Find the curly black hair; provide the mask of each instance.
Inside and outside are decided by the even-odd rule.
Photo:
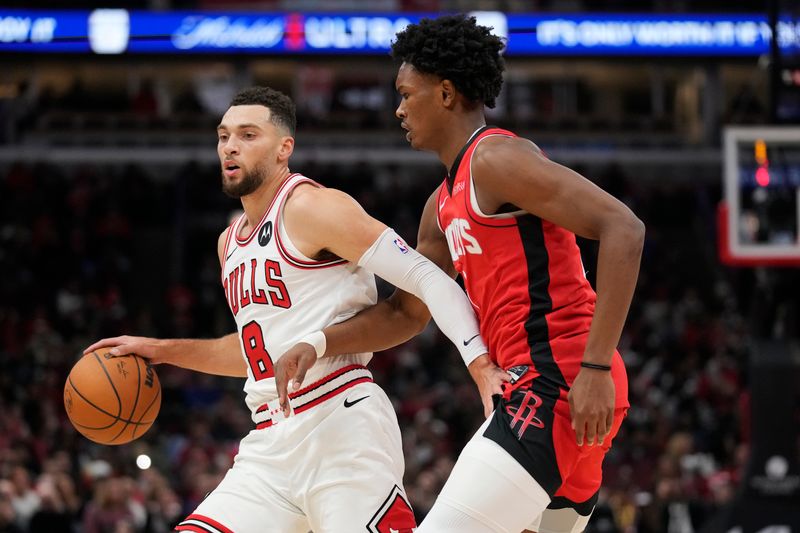
[[[278,127],[283,127],[289,130],[290,134],[294,137],[296,129],[296,106],[290,97],[281,92],[265,86],[256,86],[241,90],[235,95],[229,106],[244,105],[261,105],[270,109],[270,121]]]
[[[495,107],[495,101],[503,82],[502,74],[505,67],[501,52],[504,46],[502,39],[492,34],[489,28],[477,24],[475,18],[461,14],[444,16],[434,19],[423,19],[417,24],[411,24],[398,34],[391,51],[394,61],[409,63],[422,72],[432,74],[451,81],[459,92],[473,102],[481,102],[490,108]]]

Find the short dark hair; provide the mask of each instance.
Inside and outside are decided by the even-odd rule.
[[[270,121],[278,127],[283,127],[289,130],[290,134],[294,137],[296,129],[296,106],[289,96],[281,92],[265,86],[256,86],[241,90],[234,97],[230,103],[230,106],[244,105],[261,105],[270,109]]]
[[[503,83],[502,75],[505,67],[501,52],[504,46],[502,39],[492,34],[489,28],[477,24],[475,18],[461,14],[444,16],[434,19],[423,19],[417,24],[411,24],[398,34],[396,40],[392,45],[392,57],[399,62],[407,62],[422,72],[435,75],[451,81],[459,92],[473,102],[481,102],[491,108],[495,107],[495,102]]]

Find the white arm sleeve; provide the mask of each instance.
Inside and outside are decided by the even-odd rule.
[[[488,352],[485,344],[479,333],[478,321],[467,296],[454,280],[430,261],[405,243],[401,237],[392,228],[387,228],[363,255],[357,264],[399,288],[420,298],[427,306],[436,324],[458,349],[467,366],[477,357]]]

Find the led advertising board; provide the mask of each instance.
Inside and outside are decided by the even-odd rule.
[[[436,14],[409,14],[186,12],[154,12],[101,9],[90,11],[0,10],[0,52],[28,53],[167,54],[328,54],[386,54],[395,35],[408,24]],[[660,56],[756,56],[768,53],[772,32],[765,15],[692,15],[506,14],[499,12],[476,12],[479,22],[492,27],[497,34],[507,39],[507,56],[624,56],[637,55]],[[783,50],[800,50],[800,21],[784,19],[778,23],[778,42]]]

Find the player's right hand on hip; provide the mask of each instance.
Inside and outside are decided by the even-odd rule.
[[[88,347],[83,351],[84,355],[103,348],[111,348],[109,353],[114,356],[120,356],[130,354],[134,354],[147,359],[156,364],[164,362],[158,356],[159,351],[158,347],[161,340],[153,338],[129,336],[121,336],[101,339]]]
[[[289,417],[291,410],[288,399],[289,392],[299,390],[305,377],[306,373],[317,361],[317,355],[314,347],[308,343],[300,342],[291,348],[277,359],[274,369],[280,406],[283,411],[285,416]],[[287,389],[291,386],[291,390]]]
[[[510,381],[510,375],[492,362],[488,354],[484,354],[472,361],[468,367],[470,373],[478,388],[484,409],[484,414],[488,418],[494,410],[494,406],[492,396],[496,394],[502,394],[502,383]]]
[[[615,385],[610,371],[587,368],[582,368],[575,378],[568,394],[568,399],[572,421],[572,426],[575,431],[577,446],[601,445],[612,430],[615,407]]]

